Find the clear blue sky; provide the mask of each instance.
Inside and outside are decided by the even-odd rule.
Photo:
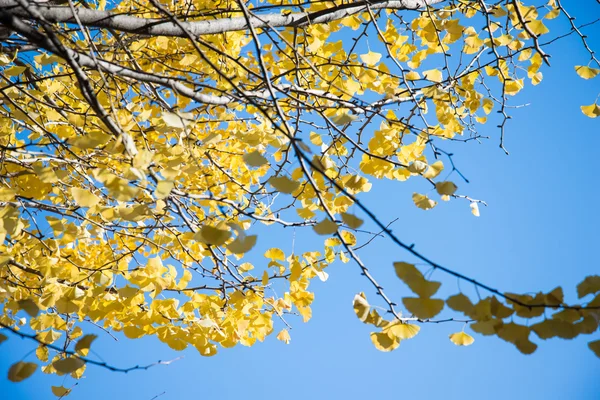
[[[153,338],[114,341],[102,332],[92,348],[111,365],[128,366],[185,356],[173,364],[125,374],[115,373],[91,365],[68,399],[122,399],[149,400],[158,395],[160,400],[219,398],[310,399],[432,398],[455,399],[600,399],[600,362],[587,347],[587,341],[600,339],[600,332],[570,341],[558,339],[543,341],[533,336],[540,348],[531,356],[522,355],[508,342],[475,334],[475,343],[468,348],[456,347],[448,339],[448,335],[463,328],[458,324],[425,325],[417,337],[404,342],[392,353],[377,352],[369,340],[369,328],[358,321],[351,308],[352,297],[360,290],[375,298],[355,264],[337,264],[328,269],[331,278],[325,283],[315,282],[312,287],[316,293],[312,320],[306,324],[293,319],[292,343],[286,346],[273,337],[251,348],[222,349],[214,358],[203,358],[193,349],[177,353]],[[472,183],[459,185],[462,192],[487,201],[490,207],[482,207],[480,219],[471,216],[467,202],[453,201],[426,213],[413,207],[410,195],[414,190],[426,190],[424,183],[395,184],[376,181],[371,192],[362,198],[387,221],[400,217],[393,227],[401,239],[416,243],[418,249],[441,263],[502,290],[516,292],[547,291],[562,284],[568,300],[575,302],[575,285],[587,275],[599,273],[597,254],[600,220],[596,202],[600,195],[597,171],[600,142],[600,121],[583,117],[578,105],[592,103],[600,91],[600,80],[584,81],[577,77],[572,65],[587,63],[588,57],[574,36],[551,47],[553,68],[544,68],[544,82],[536,87],[529,86],[517,100],[531,105],[513,112],[506,141],[511,156],[506,156],[498,147],[498,131],[489,125],[481,132],[493,138],[485,143],[443,147],[456,153],[456,163]],[[9,366],[35,348],[32,342],[12,337],[0,347],[0,399],[54,399],[49,386],[63,384],[62,378],[37,372],[33,377],[17,385],[4,379]],[[386,241],[377,240],[361,254],[392,296],[399,298],[405,290],[393,275],[392,262],[402,260],[403,255]],[[444,280],[443,294],[457,293],[455,284],[436,272],[433,277]],[[587,30],[596,49],[600,49],[600,26]],[[585,1],[597,13],[599,6],[593,1]],[[63,383],[68,387],[75,383],[70,379]],[[581,23],[586,19],[579,9]]]

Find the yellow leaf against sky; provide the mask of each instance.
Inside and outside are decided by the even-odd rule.
[[[428,210],[433,208],[436,206],[437,202],[428,198],[426,195],[424,195],[417,193],[413,193],[412,199],[416,206],[424,210]]]
[[[429,281],[425,279],[421,272],[412,264],[401,262],[395,262],[394,266],[396,274],[410,289],[420,297],[423,297],[427,298],[433,296],[438,290],[441,285],[440,282]]]
[[[382,56],[380,53],[369,51],[368,53],[360,55],[360,59],[367,65],[369,66],[373,66],[379,62]]]
[[[578,299],[587,296],[585,295],[594,294],[600,292],[600,275],[593,275],[587,277],[581,282],[577,285],[577,289]]]
[[[588,347],[593,351],[596,356],[600,358],[600,340],[596,340],[588,343]]]
[[[270,177],[269,182],[274,188],[283,193],[291,194],[293,192],[299,187],[299,183],[285,176],[280,176],[276,177]]]
[[[474,341],[473,337],[464,332],[457,332],[459,333],[454,333],[450,335],[449,336],[450,339],[455,345],[460,346],[467,346],[471,345]]]
[[[341,213],[341,216],[344,223],[349,227],[353,229],[357,229],[363,224],[363,220],[359,218],[352,214],[346,213]]]
[[[436,161],[436,162],[430,165],[428,169],[423,175],[425,178],[432,179],[436,178],[443,170],[444,168],[442,161]]]
[[[400,322],[394,324],[383,329],[385,331],[401,340],[411,339],[419,333],[420,329],[418,325]]]
[[[290,334],[289,333],[287,329],[283,329],[278,333],[279,334],[275,337],[279,340],[284,342],[285,344],[289,344],[291,340]]]
[[[384,352],[388,352],[394,350],[398,347],[400,343],[400,339],[395,336],[391,336],[386,333],[380,332],[374,332],[370,334],[371,340],[377,349]]]
[[[436,183],[436,191],[441,195],[448,195],[448,196],[452,195],[456,192],[457,188],[457,187],[453,182],[449,181],[443,181],[445,182],[440,182]]]
[[[574,67],[578,75],[584,79],[591,79],[595,77],[599,74],[600,74],[600,69],[598,68],[592,68],[588,66],[583,66],[579,65]]]
[[[24,380],[31,376],[35,372],[37,368],[37,364],[30,362],[25,362],[21,361],[14,364],[9,368],[8,373],[8,379],[12,382],[19,382]]]
[[[317,234],[322,235],[329,235],[333,234],[337,232],[338,226],[336,223],[326,218],[314,226],[313,225],[313,229]]]
[[[357,316],[361,321],[366,323],[367,319],[369,316],[370,306],[365,297],[363,293],[360,293],[354,296],[353,303],[353,307],[354,311]]]
[[[75,351],[79,354],[83,356],[87,355],[92,342],[97,338],[97,335],[92,334],[88,334],[80,338],[77,342],[75,346]]]
[[[429,319],[434,317],[440,313],[444,306],[444,301],[440,299],[422,298],[418,298],[404,297],[402,300],[404,305],[408,311],[417,317],[421,319]]]
[[[68,357],[66,358],[60,359],[53,362],[52,365],[59,373],[65,374],[73,372],[85,365],[84,361],[78,358],[74,357]]]
[[[70,394],[71,390],[62,386],[52,386],[51,389],[52,392],[55,396],[60,397],[64,397]]]
[[[590,105],[586,106],[582,106],[580,107],[583,114],[591,118],[595,118],[599,116],[600,116],[600,105],[594,103]]]
[[[431,69],[433,70],[429,70],[423,71],[423,75],[427,80],[438,83],[442,82],[443,78],[442,76],[442,72],[436,69]]]

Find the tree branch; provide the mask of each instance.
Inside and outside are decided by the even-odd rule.
[[[158,36],[187,37],[185,30],[196,36],[246,30],[250,27],[245,17],[235,17],[189,22],[182,22],[182,27],[170,20],[147,18],[143,18],[106,11],[80,8],[76,8],[77,17],[85,27],[108,28],[119,31],[143,35]],[[278,14],[253,15],[249,20],[254,29],[285,27],[296,27],[330,22],[367,11],[367,4],[372,9],[417,10],[426,6],[441,3],[445,0],[401,0],[389,1],[373,0],[371,1],[357,1],[310,13],[293,13],[286,15]],[[58,23],[76,23],[76,18],[70,7],[47,4],[36,4],[32,2],[31,7],[35,8],[47,22]],[[0,9],[7,13],[27,19],[31,18],[30,13],[15,0],[0,0]]]

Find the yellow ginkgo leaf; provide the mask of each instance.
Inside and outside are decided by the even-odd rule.
[[[600,340],[595,340],[597,341],[590,342],[588,343],[588,347],[593,351],[596,356],[600,358]]]
[[[18,301],[18,307],[32,317],[36,317],[39,312],[39,308],[38,306],[33,300],[29,299],[26,299]]]
[[[336,232],[338,228],[338,225],[334,222],[326,218],[314,226],[313,225],[313,229],[317,234],[322,235],[330,235]]]
[[[404,75],[405,79],[408,80],[412,81],[417,80],[421,78],[418,72],[416,71],[410,71]]]
[[[545,26],[541,20],[536,20],[529,22],[526,24],[530,31],[537,36],[548,33],[549,29]]]
[[[593,275],[585,278],[582,282],[577,285],[577,290],[578,298],[581,298],[589,294],[594,294],[600,291],[600,275]]]
[[[555,8],[555,9],[550,10],[543,18],[548,20],[553,19],[559,16],[561,11],[559,8]]]
[[[83,356],[87,355],[92,342],[97,338],[97,335],[91,334],[89,334],[84,336],[78,340],[75,347],[75,351],[79,354]]]
[[[171,192],[174,187],[174,181],[168,180],[162,180],[157,183],[156,190],[155,189],[154,195],[156,199],[164,199],[169,196]]]
[[[363,220],[359,218],[354,215],[346,213],[341,213],[342,221],[349,227],[353,229],[357,229],[363,224]]]
[[[534,343],[528,340],[523,340],[525,341],[518,341],[514,344],[520,352],[524,354],[532,354],[537,348],[537,344]]]
[[[204,225],[194,236],[195,239],[203,243],[216,246],[220,246],[224,244],[231,235],[231,232],[228,230],[222,229],[208,225]]]
[[[517,324],[512,322],[499,326],[497,333],[500,338],[511,343],[515,344],[520,341],[523,342],[528,340],[531,328],[527,326]]]
[[[596,68],[592,68],[587,66],[583,66],[579,65],[580,66],[575,66],[575,69],[578,75],[584,79],[591,79],[595,77],[599,74],[600,74],[600,69]]]
[[[52,365],[57,371],[63,374],[71,373],[71,372],[75,371],[83,366],[85,362],[79,358],[73,357],[69,357],[67,358],[61,359],[53,362]]]
[[[494,104],[492,100],[488,98],[484,98],[482,104],[483,102],[482,108],[483,106],[484,113],[489,115],[491,112],[493,108]]]
[[[268,180],[271,185],[277,190],[283,193],[291,194],[293,192],[299,187],[299,183],[285,176],[274,176]]]
[[[428,169],[423,175],[425,178],[432,179],[436,178],[443,170],[444,168],[442,161],[436,161],[436,162],[430,165]]]
[[[433,70],[429,70],[423,71],[423,75],[427,80],[438,83],[442,82],[442,72],[436,69],[431,69]]]
[[[380,53],[369,51],[368,53],[360,55],[360,58],[363,62],[364,63],[369,66],[373,66],[379,62],[382,56]]]
[[[446,300],[446,304],[452,309],[456,311],[462,312],[464,314],[468,316],[472,315],[474,307],[473,303],[471,301],[468,297],[461,293],[451,296]]]
[[[406,323],[399,322],[390,326],[385,329],[388,333],[397,337],[402,340],[410,339],[417,335],[421,328],[417,325]]]
[[[431,209],[436,206],[437,202],[428,198],[426,195],[424,195],[417,193],[413,193],[412,198],[416,206],[424,210],[428,210]]]
[[[413,162],[407,167],[408,171],[414,174],[420,174],[424,173],[428,166],[425,162],[418,160],[417,160]]]
[[[56,396],[59,397],[64,397],[68,395],[71,391],[71,389],[68,389],[62,386],[51,386],[52,393]]]
[[[89,190],[73,187],[71,189],[71,193],[76,203],[81,207],[92,207],[99,203],[100,199]]]
[[[257,151],[252,151],[254,152],[244,154],[243,159],[246,164],[251,166],[254,167],[259,167],[267,163],[267,159],[263,156]]]
[[[8,339],[6,335],[2,334],[0,334],[0,344],[7,340]]]
[[[513,96],[515,95],[524,88],[523,79],[519,79],[517,80],[507,80],[506,79],[504,89],[505,87],[505,94]]]
[[[400,339],[395,336],[391,336],[386,333],[381,332],[379,333],[374,332],[370,334],[370,336],[372,341],[376,348],[381,351],[386,352],[392,351],[398,347],[400,343]]]
[[[289,344],[291,340],[290,334],[289,333],[287,329],[283,329],[278,333],[279,334],[275,337],[279,340],[284,342],[285,344]]]
[[[5,187],[1,188],[0,189],[0,201],[12,201],[15,197],[17,192],[13,189],[9,188],[3,188]]]
[[[366,323],[369,316],[370,306],[365,297],[363,293],[360,293],[354,296],[353,303],[353,308],[357,316],[361,321]]]
[[[442,182],[437,182],[435,186],[438,193],[438,194],[443,195],[451,196],[452,195],[456,192],[457,188],[457,187],[453,182],[449,181],[444,181]]]
[[[441,312],[444,306],[444,301],[440,299],[420,298],[415,298],[405,297],[403,299],[403,303],[407,310],[411,313],[417,317],[421,319],[429,319],[434,317]]]
[[[511,316],[514,312],[514,310],[508,307],[503,304],[493,295],[490,299],[490,310],[491,314],[500,319],[507,318]]]
[[[338,126],[344,126],[354,121],[358,118],[356,115],[354,115],[347,113],[343,113],[341,114],[337,114],[334,116],[330,118],[333,123]]]
[[[264,257],[276,261],[278,260],[281,261],[285,260],[285,254],[281,249],[277,248],[271,248],[264,253]]]
[[[368,317],[363,321],[364,323],[373,325],[380,328],[386,328],[391,323],[388,321],[383,319],[375,309],[371,309],[369,313],[368,312]]]
[[[450,339],[455,345],[460,346],[467,346],[471,345],[474,341],[473,337],[464,332],[457,332],[459,333],[454,333],[450,335],[449,336]]]
[[[599,116],[600,116],[600,105],[596,104],[592,104],[587,106],[582,106],[580,107],[584,115],[585,115],[591,118],[595,118]]]
[[[420,297],[428,298],[435,294],[441,285],[440,282],[429,281],[425,279],[421,272],[412,264],[401,262],[395,262],[394,266],[397,276],[415,293]]]
[[[8,379],[12,382],[20,382],[29,377],[35,372],[37,368],[37,364],[29,362],[23,362],[21,361],[14,364],[9,368],[8,375]]]
[[[269,276],[267,271],[264,271],[262,277],[261,282],[263,286],[264,286],[268,285],[269,281]]]
[[[493,319],[489,319],[484,321],[479,321],[475,323],[472,323],[469,325],[472,330],[480,334],[488,336],[496,334],[503,324],[503,320]]]
[[[235,254],[241,254],[246,253],[253,248],[256,243],[257,239],[257,235],[251,235],[243,237],[238,237],[232,242],[226,246],[228,250]]]

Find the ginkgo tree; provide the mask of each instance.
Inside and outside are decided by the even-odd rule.
[[[336,261],[355,264],[373,304],[364,293],[355,294],[353,306],[359,320],[374,327],[371,339],[378,350],[390,351],[431,323],[461,321],[478,334],[499,336],[527,355],[538,347],[533,338],[572,338],[597,331],[600,314],[600,276],[583,277],[576,289],[581,304],[566,304],[562,287],[532,295],[505,292],[448,267],[399,239],[360,198],[378,180],[424,180],[433,190],[412,195],[416,212],[444,206],[439,201],[460,201],[476,218],[485,202],[465,193],[465,180],[443,143],[483,140],[478,129],[489,120],[498,126],[499,151],[507,151],[504,143],[513,98],[527,85],[541,84],[543,66],[551,61],[546,46],[566,35],[577,35],[590,58],[574,61],[574,73],[589,80],[600,74],[600,63],[577,22],[559,0],[435,0],[305,1],[183,0],[64,1],[0,0],[0,327],[0,342],[18,336],[31,339],[38,362],[17,360],[7,373],[10,380],[20,382],[37,370],[80,378],[89,363],[118,371],[149,367],[116,368],[87,355],[96,337],[87,330],[92,324],[133,339],[152,334],[176,351],[194,346],[203,357],[237,344],[250,346],[272,334],[289,343],[289,326],[295,315],[308,322],[314,295],[310,289],[311,279],[327,280],[327,267]],[[376,279],[377,270],[359,252],[376,236],[385,236],[399,261],[389,266],[412,293],[391,299]],[[300,229],[323,239],[318,248],[286,253],[279,246]],[[475,286],[484,296],[476,300],[460,292],[446,299],[435,297],[445,277]],[[593,99],[581,99],[581,111],[592,119],[600,115],[600,105]],[[455,345],[470,345],[475,339],[463,330],[449,336]],[[568,21],[569,31],[549,31],[558,18]],[[588,345],[600,357],[600,340],[594,339]],[[273,244],[266,252],[254,250],[261,241]],[[59,385],[52,390],[59,397],[69,393]],[[432,270],[438,270],[441,283],[428,278]],[[445,307],[450,318],[436,319]]]

